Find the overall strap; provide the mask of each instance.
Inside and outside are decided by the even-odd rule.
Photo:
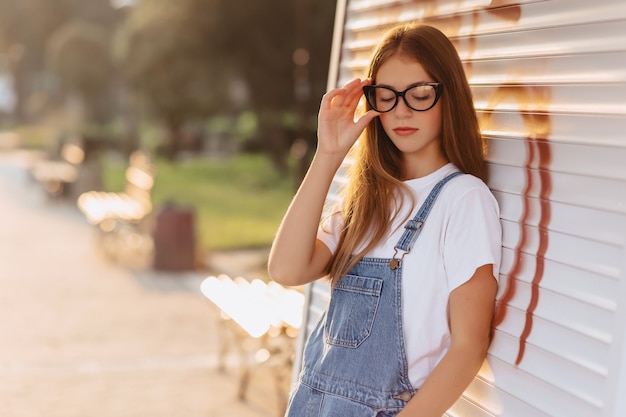
[[[409,253],[418,237],[425,221],[441,190],[448,181],[457,176],[463,174],[462,172],[454,172],[441,180],[435,185],[418,211],[414,218],[408,221],[405,225],[405,231],[394,248],[395,252],[390,264],[390,269],[397,269],[399,263],[407,253]],[[399,251],[403,252],[400,258],[395,258]]]

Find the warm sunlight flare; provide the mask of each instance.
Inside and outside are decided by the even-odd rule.
[[[223,275],[217,277],[211,276],[204,280],[201,286],[202,293],[232,319],[251,336],[255,338],[261,337],[273,328],[283,327],[299,328],[302,322],[302,308],[304,304],[304,295],[294,290],[286,289],[273,282],[267,284],[257,278],[250,282],[240,277],[233,279]]]

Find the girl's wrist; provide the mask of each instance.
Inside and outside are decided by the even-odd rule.
[[[334,174],[339,168],[344,161],[345,155],[341,155],[325,153],[317,151],[314,156],[311,165],[322,167],[330,171]]]

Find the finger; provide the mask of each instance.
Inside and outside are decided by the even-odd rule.
[[[362,80],[359,84],[355,86],[355,88],[352,92],[350,100],[351,104],[351,105],[356,106],[361,99],[364,93],[363,91],[363,87],[367,85],[371,85],[371,80],[369,79],[364,79],[366,80]]]
[[[367,112],[359,118],[358,119],[355,123],[361,130],[365,129],[365,128],[375,117],[379,116],[380,113],[373,110],[370,110]]]
[[[363,94],[362,87],[359,87],[359,89],[352,92],[349,98],[349,102],[348,105],[353,108],[356,109],[363,96]]]
[[[329,109],[338,105],[342,93],[344,93],[342,88],[337,88],[327,92],[322,98],[321,108],[325,109]]]
[[[365,80],[356,79],[351,83],[345,86],[349,96],[352,98],[353,95],[361,95],[363,91],[362,90],[363,86],[367,84],[368,82],[369,81]]]
[[[359,87],[362,82],[363,81],[359,78],[356,78],[352,80],[344,85],[343,88],[349,90],[356,87]]]
[[[353,94],[360,94],[362,80],[357,78],[342,86],[344,87],[334,89],[328,92],[329,99],[327,103],[328,107],[350,106],[352,102],[352,98]]]

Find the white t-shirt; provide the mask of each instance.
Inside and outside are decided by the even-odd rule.
[[[403,324],[410,379],[415,388],[419,388],[450,347],[449,313],[448,308],[449,294],[472,277],[477,268],[486,264],[493,264],[493,274],[498,279],[501,257],[501,228],[497,202],[488,187],[479,179],[470,175],[461,175],[449,181],[442,189],[411,252],[404,257],[403,264],[402,289]],[[449,174],[459,170],[451,163],[424,177],[404,182],[414,191],[417,204],[413,208],[407,203],[391,228],[387,239],[383,239],[366,257],[393,258],[394,249],[404,230],[405,211],[412,210],[409,220],[413,217],[435,184]],[[324,221],[318,232],[318,237],[332,252],[336,250],[343,221],[341,214],[335,214]]]

